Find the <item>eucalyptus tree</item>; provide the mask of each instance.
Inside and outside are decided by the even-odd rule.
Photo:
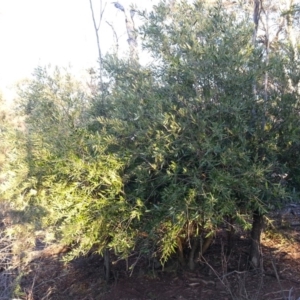
[[[125,23],[128,37],[127,41],[129,46],[130,52],[130,56],[133,61],[133,62],[137,62],[139,58],[138,53],[138,52],[137,31],[135,27],[134,18],[136,11],[133,7],[129,10],[118,2],[113,2],[114,6],[124,14],[125,19]]]

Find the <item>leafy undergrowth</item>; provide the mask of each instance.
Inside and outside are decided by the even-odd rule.
[[[117,260],[112,254],[111,259],[113,263],[111,279],[108,284],[104,279],[104,266],[102,257],[94,254],[86,257],[81,257],[67,264],[62,261],[63,256],[67,249],[60,246],[52,246],[36,251],[30,263],[13,265],[13,259],[1,260],[2,266],[0,276],[2,291],[0,299],[44,300],[49,299],[61,299],[84,300],[101,299],[105,300],[118,299],[129,300],[176,299],[280,299],[297,300],[300,296],[300,232],[293,229],[288,228],[280,231],[268,231],[263,236],[263,271],[251,270],[247,269],[247,256],[249,249],[249,239],[247,235],[236,235],[233,251],[229,255],[225,255],[226,245],[224,231],[219,231],[212,245],[203,257],[199,259],[193,272],[177,264],[175,259],[167,263],[163,268],[157,261],[148,259],[134,254],[128,259],[128,266],[135,266],[126,272],[126,263],[122,260]],[[2,237],[2,257],[9,246],[9,242]],[[14,297],[8,294],[10,290],[14,290]]]

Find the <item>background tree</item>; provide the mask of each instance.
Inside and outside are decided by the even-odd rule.
[[[124,13],[125,19],[126,28],[128,36],[127,42],[128,42],[130,50],[130,56],[133,62],[138,62],[138,49],[137,34],[134,22],[134,17],[136,10],[133,8],[130,9],[130,11],[119,3],[120,2],[113,2],[116,8]]]

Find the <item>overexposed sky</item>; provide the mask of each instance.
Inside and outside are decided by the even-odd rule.
[[[30,76],[35,67],[51,64],[65,67],[71,65],[75,73],[97,65],[97,50],[96,41],[90,8],[89,0],[0,0],[0,89],[6,98],[13,97],[14,85],[19,81]],[[106,24],[107,20],[113,25],[120,39],[120,50],[127,51],[127,39],[124,14],[115,8],[110,0],[102,1],[107,3],[101,31],[102,48],[103,52],[110,50],[113,43],[112,29]],[[149,9],[159,0],[118,0],[125,8],[134,3],[140,9]],[[96,16],[99,17],[99,0],[93,0]]]

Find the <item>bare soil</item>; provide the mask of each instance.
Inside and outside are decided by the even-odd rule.
[[[67,264],[62,262],[63,251],[59,248],[46,251],[47,255],[41,255],[30,262],[23,271],[20,283],[19,299],[36,300],[52,299],[71,300],[124,300],[207,299],[238,299],[262,299],[271,300],[282,299],[295,300],[300,299],[300,231],[290,228],[286,228],[279,231],[267,231],[262,238],[263,270],[249,270],[247,262],[250,241],[248,236],[240,234],[236,236],[234,248],[229,256],[224,255],[226,247],[223,232],[219,233],[209,249],[202,258],[197,261],[196,267],[193,272],[184,267],[178,265],[175,258],[165,265],[164,268],[155,261],[136,255],[131,256],[128,262],[128,267],[135,266],[126,272],[126,263],[122,261],[113,261],[116,259],[112,254],[111,259],[113,263],[111,279],[108,283],[104,280],[104,273],[103,258],[95,254],[77,259]]]

